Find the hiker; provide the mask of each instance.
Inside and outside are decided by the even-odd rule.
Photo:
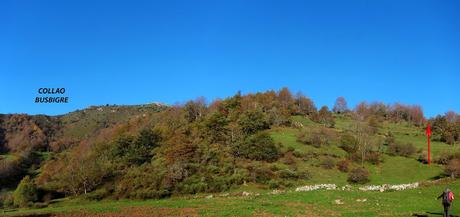
[[[452,191],[451,192],[449,188],[446,188],[443,192],[437,199],[442,198],[442,204],[444,208],[444,217],[449,217],[449,210],[454,198],[454,195]]]

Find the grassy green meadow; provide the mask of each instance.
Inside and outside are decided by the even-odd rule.
[[[139,201],[125,200],[115,201],[109,200],[96,202],[77,199],[59,201],[44,209],[26,209],[9,212],[2,211],[4,215],[23,215],[33,213],[68,213],[79,212],[102,213],[117,212],[123,209],[129,209],[134,207],[156,209],[164,208],[179,209],[193,209],[198,216],[345,216],[438,216],[442,208],[440,202],[436,197],[443,189],[447,185],[454,189],[460,189],[460,181],[447,181],[441,184],[435,184],[414,189],[394,192],[366,192],[354,190],[350,191],[332,190],[322,190],[307,192],[291,192],[275,195],[264,193],[258,196],[231,196],[219,197],[220,193],[212,198],[205,198],[203,194],[192,197],[176,197],[167,199]],[[460,213],[460,207],[454,203],[452,210],[453,215]],[[334,200],[340,200],[344,204],[336,204]],[[366,199],[366,202],[359,202],[358,199]]]

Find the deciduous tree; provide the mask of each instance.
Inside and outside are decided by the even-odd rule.
[[[333,109],[333,112],[338,113],[343,113],[347,111],[348,111],[347,101],[346,101],[344,97],[341,96],[336,99]]]
[[[317,116],[318,117],[313,119],[317,121],[317,122],[322,124],[325,126],[330,127],[334,127],[335,123],[335,121],[333,115],[329,110],[327,106],[323,106],[319,111]]]
[[[27,207],[29,203],[34,202],[38,200],[37,192],[37,188],[35,184],[32,179],[28,176],[25,176],[21,181],[17,187],[13,194],[14,200],[14,205],[21,207]]]
[[[313,101],[305,96],[300,92],[299,91],[296,95],[296,100],[295,98],[296,104],[296,113],[302,115],[312,115],[317,110]]]

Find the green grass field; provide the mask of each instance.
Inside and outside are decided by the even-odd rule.
[[[10,216],[31,213],[42,213],[79,212],[84,211],[97,213],[116,212],[122,209],[131,207],[152,208],[168,208],[181,209],[188,208],[196,210],[200,216],[418,216],[438,216],[442,209],[440,201],[435,199],[447,184],[453,189],[460,189],[460,181],[447,181],[449,182],[414,189],[394,192],[366,192],[355,190],[350,191],[332,190],[322,190],[307,192],[291,192],[275,195],[264,193],[258,196],[233,196],[219,197],[220,193],[212,198],[204,198],[204,195],[200,195],[196,198],[188,197],[177,197],[159,200],[133,201],[129,200],[111,201],[112,200],[94,202],[77,199],[60,201],[42,209],[26,209],[7,212],[3,211],[3,215]],[[453,203],[452,213],[456,215],[460,214],[460,207]],[[336,204],[335,200],[340,200],[344,204]],[[359,202],[358,199],[366,199],[366,202]]]
[[[383,163],[378,165],[366,164],[366,166],[370,171],[370,184],[396,184],[407,183],[432,179],[439,176],[443,171],[442,166],[434,164],[427,166],[417,161],[415,156],[409,158],[385,155]],[[342,157],[346,156],[346,152],[334,145],[317,148],[298,142],[296,136],[300,131],[299,129],[289,128],[277,128],[272,131],[272,136],[277,143],[280,143],[285,151],[289,146],[302,153],[314,152],[320,155],[326,155],[332,153],[337,156]],[[412,143],[418,149],[427,150],[426,138],[421,130],[401,124],[384,123],[381,129],[381,133],[391,131],[395,136],[396,141],[402,143]],[[348,175],[337,170],[329,170],[316,166],[318,162],[313,159],[307,162],[298,162],[298,166],[309,170],[312,174],[312,179],[305,181],[305,184],[326,183],[345,184]],[[438,142],[432,142],[432,159],[436,159],[442,152],[448,152],[459,151],[458,147]],[[336,117],[336,129],[339,131],[350,127],[352,120],[342,116]],[[298,117],[294,117],[296,121],[301,122],[304,126],[313,127],[318,125],[306,118]]]

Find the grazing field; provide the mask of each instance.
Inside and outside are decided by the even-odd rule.
[[[417,156],[407,157],[384,155],[383,162],[377,165],[367,163],[366,166],[370,171],[370,180],[369,184],[397,184],[436,179],[442,174],[443,170],[442,165],[434,164],[430,166],[425,165],[416,160]],[[318,148],[303,144],[297,141],[297,135],[300,131],[299,129],[289,128],[279,128],[273,130],[272,135],[275,141],[281,144],[284,149],[291,147],[302,153],[315,153],[320,156],[325,155],[332,155],[340,157],[345,157],[347,153],[336,145],[325,146]],[[402,143],[413,143],[420,153],[427,150],[426,138],[422,129],[418,129],[411,126],[405,126],[405,124],[399,124],[385,123],[380,129],[380,133],[392,132],[395,136],[396,141]],[[312,159],[304,162],[300,161],[296,163],[300,167],[307,168],[312,174],[312,178],[304,183],[310,184],[332,182],[338,184],[346,184],[347,175],[337,170],[332,170],[324,169],[317,165],[319,160]],[[432,159],[437,159],[441,153],[459,152],[459,147],[439,142],[432,142]],[[352,119],[341,116],[336,116],[336,127],[337,131],[345,130],[350,127],[353,123]],[[301,122],[305,128],[311,128],[318,124],[302,117],[295,117],[295,120]]]
[[[439,216],[442,209],[440,200],[435,199],[441,193],[445,186],[450,186],[457,195],[460,188],[460,181],[453,181],[447,180],[443,182],[408,190],[389,192],[366,192],[355,189],[349,191],[335,190],[321,190],[306,192],[289,192],[271,195],[269,190],[262,192],[257,196],[253,195],[245,196],[232,193],[228,195],[222,193],[214,194],[212,198],[205,194],[187,197],[176,197],[167,199],[139,201],[123,200],[118,201],[106,200],[95,202],[88,201],[76,198],[75,199],[58,201],[46,208],[40,209],[5,210],[1,214],[8,216],[43,216],[346,216]],[[455,202],[451,210],[454,215],[460,214],[460,207]]]

